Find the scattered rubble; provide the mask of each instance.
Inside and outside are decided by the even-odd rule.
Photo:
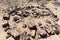
[[[18,6],[12,6],[12,7],[9,7],[5,10],[6,11],[6,13],[4,13],[2,21],[3,21],[2,27],[4,28],[5,32],[7,32],[8,35],[7,35],[7,37],[6,37],[8,39],[9,37],[11,37],[11,36],[14,38],[14,40],[17,40],[18,39],[18,40],[31,40],[34,39],[34,40],[37,40],[42,38],[46,38],[48,37],[55,34],[59,34],[60,33],[60,25],[57,24],[56,22],[59,21],[59,19],[57,15],[54,14],[49,8],[45,7],[44,5],[32,6],[32,5],[30,5],[28,6],[27,4],[26,6],[23,7],[20,7],[18,8]],[[9,21],[11,19],[11,16],[13,17],[12,22],[15,22],[16,23],[16,25],[19,24],[18,26],[16,26],[14,25],[15,27],[12,27],[10,26]],[[32,0],[30,0],[31,2]],[[50,1],[50,0],[47,1]],[[21,23],[22,23],[22,26]],[[39,1],[39,0],[38,1]],[[6,10],[7,10],[7,11]],[[31,38],[32,38],[32,39]]]

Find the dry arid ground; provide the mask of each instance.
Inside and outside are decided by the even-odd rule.
[[[60,0],[0,0],[0,40],[60,40]]]

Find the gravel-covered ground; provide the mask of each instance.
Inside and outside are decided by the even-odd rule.
[[[60,40],[60,0],[0,0],[0,40]]]

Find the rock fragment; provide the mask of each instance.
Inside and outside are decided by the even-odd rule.
[[[5,21],[2,26],[3,26],[3,27],[6,32],[9,28],[10,30],[10,26],[8,22],[6,21]]]
[[[15,37],[19,36],[19,33],[17,29],[15,28],[13,29],[11,29],[7,31],[7,33],[13,35],[11,36]]]
[[[31,35],[33,38],[35,35],[35,30],[31,30],[30,36]]]
[[[41,30],[37,31],[38,33],[41,37],[42,38],[46,38],[47,36],[47,32],[43,29],[39,29]]]
[[[3,16],[4,21],[5,20],[9,20],[10,18],[10,17],[9,13],[5,13]]]
[[[19,23],[21,21],[21,17],[16,15],[13,17],[13,21],[17,23]]]

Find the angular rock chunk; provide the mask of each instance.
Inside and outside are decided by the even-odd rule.
[[[5,21],[2,26],[3,26],[4,30],[6,31],[11,28],[10,27],[9,23]]]
[[[35,30],[31,30],[30,34],[33,38],[35,35]]]
[[[43,29],[41,29],[38,31],[37,32],[41,37],[42,38],[46,38],[47,36],[47,32]]]
[[[9,20],[10,18],[10,14],[6,13],[3,15],[3,19],[5,20]]]
[[[47,26],[45,30],[46,30],[49,35],[51,35],[55,34],[55,30],[53,28],[55,27],[51,27]]]
[[[21,21],[21,17],[16,15],[13,17],[13,21],[17,23],[19,23]]]
[[[11,29],[6,32],[14,37],[16,37],[20,35],[18,30],[15,28],[13,29]]]

